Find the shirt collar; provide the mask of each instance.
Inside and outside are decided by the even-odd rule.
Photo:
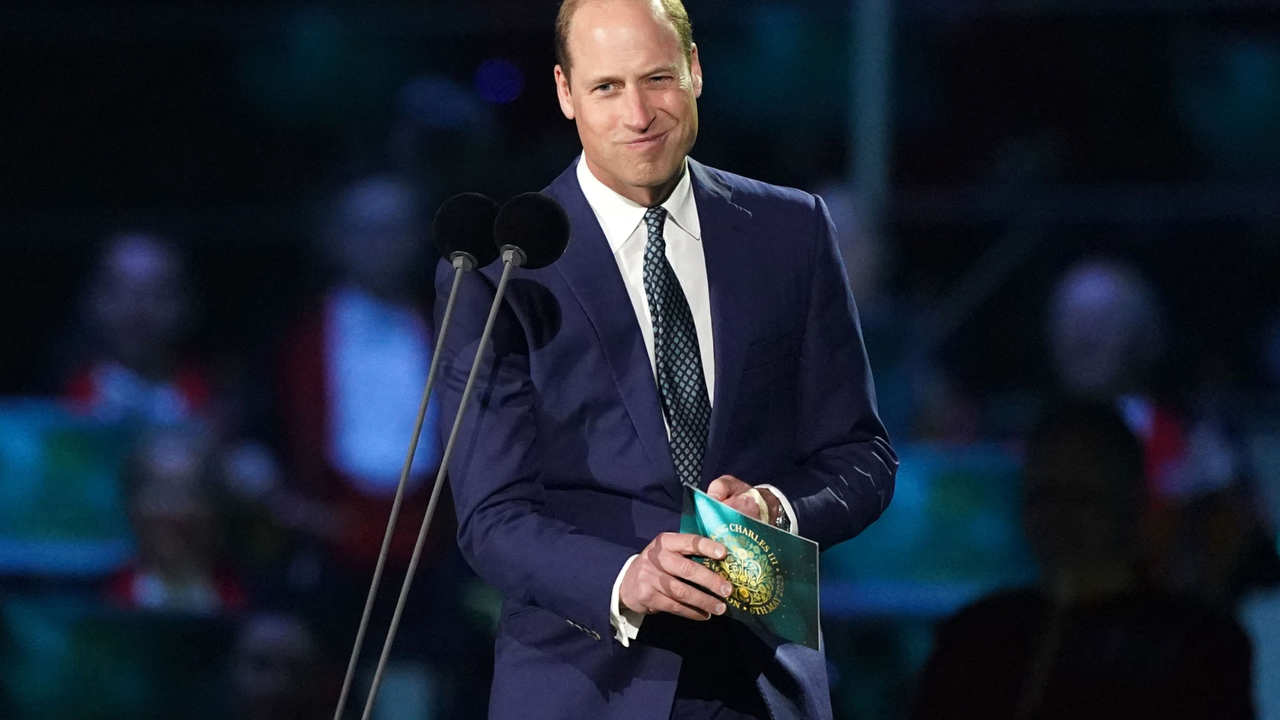
[[[616,254],[631,236],[642,221],[647,208],[617,193],[598,180],[587,166],[585,153],[580,157],[576,170],[578,182],[585,197],[599,221],[612,252]],[[691,183],[691,176],[686,159],[681,179],[667,200],[661,204],[673,222],[696,240],[700,240],[700,225]]]

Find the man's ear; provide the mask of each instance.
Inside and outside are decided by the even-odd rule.
[[[698,49],[695,43],[691,48],[691,52],[690,65],[695,99],[701,96],[703,88],[703,81],[702,72],[698,55]]]
[[[561,66],[557,64],[554,69],[554,75],[557,92],[557,96],[562,113],[566,118],[571,120],[575,119],[575,113],[573,105],[568,75],[564,72]]]

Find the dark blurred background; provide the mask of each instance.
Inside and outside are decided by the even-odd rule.
[[[830,206],[860,312],[883,417],[903,460],[895,501],[877,525],[822,560],[823,623],[837,718],[1280,717],[1280,401],[1280,5],[1258,0],[687,0],[706,77],[696,158],[715,167],[821,194]],[[468,190],[502,199],[547,185],[580,150],[573,124],[560,116],[552,85],[553,0],[274,3],[8,0],[0,10],[0,679],[0,718],[331,718],[432,349],[430,218],[441,199]],[[500,598],[465,567],[444,512],[411,597],[375,718],[483,718]],[[388,573],[398,584],[440,455],[435,437],[423,441]],[[391,600],[382,598],[370,636],[386,628]],[[366,657],[356,699],[373,673]]]

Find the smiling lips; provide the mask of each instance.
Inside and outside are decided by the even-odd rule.
[[[660,145],[667,135],[669,131],[653,136],[632,141],[625,143],[625,146],[630,149],[640,151],[650,150]]]

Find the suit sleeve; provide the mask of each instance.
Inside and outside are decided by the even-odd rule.
[[[802,460],[796,468],[768,481],[785,492],[804,536],[817,541],[824,549],[857,535],[880,516],[892,498],[898,461],[878,415],[873,384],[855,304],[835,241],[833,225],[822,198],[816,198],[808,305],[800,355],[797,388],[798,413],[797,444]]]
[[[527,323],[539,323],[539,317],[515,311],[517,300],[510,297],[503,304],[460,430],[448,472],[459,522],[458,540],[462,552],[476,572],[510,599],[542,608],[561,616],[597,640],[615,635],[610,619],[612,589],[619,572],[635,550],[585,534],[569,524],[549,516],[544,507],[537,421],[539,390],[531,380]],[[448,333],[443,344],[437,383],[443,419],[440,431],[446,443],[496,289],[494,281],[478,271],[465,276]],[[439,299],[447,297],[453,278],[452,268],[442,261],[437,277]]]

